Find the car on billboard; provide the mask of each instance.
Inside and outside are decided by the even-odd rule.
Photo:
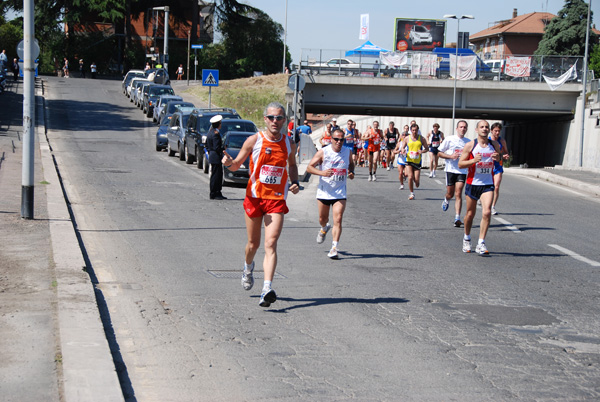
[[[420,44],[432,44],[433,40],[430,30],[424,26],[418,25],[413,25],[409,35],[409,39],[413,45]]]
[[[431,51],[437,47],[442,47],[444,43],[446,24],[446,20],[430,20],[416,19],[396,18],[395,25],[395,50],[400,52],[409,51]]]

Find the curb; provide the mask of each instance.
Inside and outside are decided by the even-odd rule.
[[[49,184],[45,187],[47,195],[47,206],[53,257],[57,282],[57,302],[59,339],[62,358],[62,389],[64,401],[124,401],[123,395],[110,349],[101,319],[94,291],[77,237],[51,147],[47,139],[47,131],[45,123],[45,101],[43,89],[44,82],[41,81],[42,91],[41,102],[36,102],[36,133],[38,140],[44,179]]]
[[[551,173],[545,170],[533,169],[505,168],[503,172],[516,175],[533,177],[553,183],[578,190],[579,191],[595,196],[600,196],[600,186],[587,183],[574,179],[565,177]]]

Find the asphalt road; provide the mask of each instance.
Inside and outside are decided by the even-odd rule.
[[[47,87],[48,136],[75,215],[93,279],[101,291],[100,302],[126,398],[131,401],[334,400],[598,400],[600,396],[600,304],[599,300],[600,260],[597,237],[599,200],[527,177],[505,176],[498,208],[486,241],[491,257],[461,253],[462,230],[452,227],[453,207],[442,213],[443,179],[424,178],[414,201],[408,201],[408,190],[398,190],[397,172],[378,171],[378,182],[368,182],[365,168],[358,168],[356,180],[351,181],[338,262],[327,259],[331,236],[320,246],[314,241],[318,230],[314,182],[306,183],[299,195],[289,195],[290,209],[279,244],[278,271],[273,285],[280,299],[267,310],[257,306],[262,282],[260,272],[254,289],[246,293],[239,282],[246,236],[241,205],[245,190],[241,186],[224,188],[228,201],[209,201],[208,177],[196,167],[154,151],[155,126],[121,94],[120,81],[49,78]],[[262,248],[257,255],[257,270],[262,264]]]

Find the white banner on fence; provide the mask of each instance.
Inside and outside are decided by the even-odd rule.
[[[381,58],[383,64],[396,67],[408,64],[408,58],[406,52],[385,52],[380,54]]]
[[[466,80],[475,79],[477,75],[477,60],[476,56],[458,56],[458,66],[457,66],[456,61],[456,55],[450,55],[450,75],[453,77],[457,77],[458,80]],[[455,65],[458,67],[458,74],[457,76],[456,71]]]
[[[557,78],[551,78],[544,75],[543,76],[544,79],[549,86],[552,92],[554,91],[562,86],[566,82],[571,79],[577,79],[576,63],[569,70]]]
[[[530,75],[531,57],[519,57],[509,56],[506,60],[505,74],[509,76],[516,77],[529,77]]]
[[[369,38],[369,14],[361,14],[360,19],[360,28],[359,39],[362,40],[368,40]]]

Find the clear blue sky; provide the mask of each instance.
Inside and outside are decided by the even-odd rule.
[[[346,50],[360,46],[364,42],[358,39],[361,14],[370,14],[370,41],[383,48],[394,49],[394,18],[441,19],[446,14],[464,15],[469,14],[474,16],[475,20],[461,20],[460,30],[473,34],[487,28],[497,21],[512,18],[513,8],[517,8],[519,15],[537,11],[545,11],[555,14],[564,6],[564,0],[548,0],[478,1],[418,0],[414,1],[384,0],[359,1],[355,0],[287,0],[287,41],[294,64],[299,62],[302,49],[339,49]],[[285,18],[286,0],[239,0],[264,11],[274,20],[285,26]],[[447,22],[446,42],[455,42],[457,27],[456,19]],[[593,23],[600,17],[600,0],[592,1]]]

